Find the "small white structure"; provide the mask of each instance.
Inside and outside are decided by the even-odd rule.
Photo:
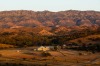
[[[46,46],[39,46],[41,47],[37,48],[37,51],[46,51],[50,50],[50,47]]]

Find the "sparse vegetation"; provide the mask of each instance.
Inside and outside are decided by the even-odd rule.
[[[0,49],[4,49],[11,48],[15,48],[17,46],[5,44],[0,44]]]
[[[52,55],[48,52],[43,52],[40,54],[44,57],[47,57]]]
[[[0,57],[2,57],[2,54],[0,54]]]
[[[92,11],[73,11],[73,10],[57,12],[52,12],[48,11],[38,12],[22,10],[18,10],[20,11],[4,11],[0,12],[0,66],[52,66],[53,64],[63,66],[63,64],[70,66],[76,64],[76,66],[79,64],[83,64],[85,66],[84,64],[87,64],[95,65],[95,61],[96,62],[100,60],[100,53],[99,55],[100,49],[100,12]],[[30,50],[28,50],[27,47],[31,47],[32,46],[54,46],[54,51],[43,52],[39,51],[41,52]],[[65,47],[64,49],[61,49],[64,43]],[[70,50],[68,49],[74,49],[72,50],[68,51]],[[13,48],[13,50],[9,49],[12,48]],[[77,50],[79,51],[74,51]],[[32,49],[34,49],[33,47]],[[20,52],[19,50],[20,48]],[[98,63],[100,63],[99,61]],[[16,47],[18,48],[15,48]]]

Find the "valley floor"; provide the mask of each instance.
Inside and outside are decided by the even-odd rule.
[[[50,56],[44,57],[40,54],[43,53],[39,51],[35,51],[27,49],[23,48],[25,49],[10,49],[0,50],[0,66],[8,66],[10,64],[14,64],[12,65],[16,64],[16,66],[100,66],[100,53],[96,53],[94,54],[90,52],[82,51],[67,50],[53,51],[47,51],[52,55]]]

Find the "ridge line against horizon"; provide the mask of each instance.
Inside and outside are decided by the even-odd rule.
[[[45,10],[41,11],[29,10],[25,10],[21,9],[23,10],[6,10],[0,11],[1,12],[3,12],[8,11],[6,12],[13,11],[29,11],[38,12],[42,12],[46,11],[51,12],[58,12],[71,11],[81,11],[82,12],[87,11],[100,12],[100,11],[92,10],[74,10],[70,9],[72,10],[67,10],[55,11]]]
[[[100,0],[19,0],[21,1],[17,0],[1,0],[0,3],[0,11],[4,11],[15,10],[27,10],[42,11],[47,10],[55,12],[69,10],[75,10],[88,11],[86,10],[100,11],[100,7],[99,9],[100,4]]]

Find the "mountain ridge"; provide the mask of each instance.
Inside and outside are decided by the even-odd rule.
[[[19,10],[17,11],[4,11],[0,12],[0,27],[3,28],[9,28],[13,26],[13,25],[16,26],[22,26],[29,27],[44,26],[50,27],[61,26],[65,26],[69,27],[74,26],[82,26],[80,25],[90,26],[96,24],[96,25],[100,25],[100,17],[99,19],[100,15],[100,12],[96,11],[76,11],[74,10],[64,11],[55,12],[45,11],[40,12],[36,11],[38,12],[31,11]]]
[[[44,11],[40,11],[34,12],[36,11],[21,10],[17,10],[15,11],[4,11],[0,12],[0,28],[14,29],[18,29],[29,28],[33,30],[33,32],[39,33],[40,31],[44,29],[45,31],[43,32],[49,31],[47,32],[53,33],[60,34],[58,33],[64,32],[64,35],[67,31],[67,33],[73,30],[77,30],[77,31],[85,29],[91,29],[89,30],[93,29],[96,30],[100,25],[100,12],[96,11],[80,11],[74,10],[62,11],[56,12]],[[42,35],[41,32],[40,34]]]

